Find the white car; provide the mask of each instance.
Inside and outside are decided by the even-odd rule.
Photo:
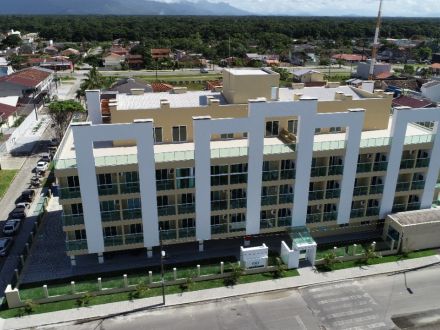
[[[48,163],[44,161],[39,161],[37,164],[36,168],[36,172],[45,172],[48,168]]]
[[[21,222],[21,220],[19,219],[10,219],[12,220],[7,220],[3,228],[3,233],[6,235],[12,235],[16,234],[20,226]]]

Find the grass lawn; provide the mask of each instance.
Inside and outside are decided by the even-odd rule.
[[[0,199],[3,197],[10,185],[12,181],[16,174],[17,174],[18,170],[0,170]]]
[[[411,252],[405,255],[401,254],[399,255],[393,255],[375,258],[371,259],[367,262],[363,260],[355,260],[351,261],[337,262],[329,269],[325,268],[325,266],[321,265],[317,266],[318,271],[324,272],[349,268],[368,265],[372,265],[385,263],[390,262],[394,262],[402,260],[418,258],[422,257],[431,256],[437,254],[437,250],[424,250],[420,251]]]
[[[154,288],[142,292],[135,298],[133,292],[122,293],[91,297],[87,305],[88,306],[103,304],[121,301],[159,296],[162,295],[161,288]],[[75,308],[78,307],[78,300],[70,300],[68,301],[35,305],[33,314],[45,313],[50,312]],[[194,291],[222,287],[226,285],[223,279],[191,283],[190,291]],[[241,276],[238,283],[243,284],[274,279],[272,273],[264,273],[262,274],[257,274]],[[0,311],[0,317],[5,318],[9,318],[19,316],[22,311],[19,307],[15,309],[4,309]],[[109,287],[122,286],[122,279],[109,279],[102,282],[103,287]],[[35,289],[20,290],[20,294],[23,301],[28,299],[37,298],[36,291],[32,295],[30,290],[37,290]],[[77,291],[96,290],[96,284],[89,283],[77,284]],[[166,286],[166,294],[171,294],[182,293],[182,289],[178,285]],[[69,293],[68,286],[49,289],[49,295],[65,293]],[[294,269],[285,271],[285,277],[299,276],[298,270]],[[148,280],[148,276],[142,276],[143,282]],[[42,292],[42,288],[38,290]],[[227,268],[225,264],[225,269]]]

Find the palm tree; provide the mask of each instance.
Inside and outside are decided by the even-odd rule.
[[[112,77],[105,77],[101,75],[95,66],[85,75],[86,79],[82,81],[79,89],[76,93],[76,99],[80,99],[85,96],[85,91],[93,89],[101,89],[110,87],[114,83],[115,79]]]

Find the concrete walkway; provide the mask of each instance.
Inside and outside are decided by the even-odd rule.
[[[440,255],[432,256],[376,265],[347,269],[325,273],[317,273],[312,267],[302,268],[299,271],[301,276],[239,285],[232,287],[223,287],[212,289],[169,295],[166,298],[166,306],[173,306],[214,300],[277,290],[289,289],[363,277],[403,271],[415,269],[432,265],[440,262]],[[19,329],[32,328],[45,325],[112,316],[114,314],[120,314],[133,312],[139,310],[151,308],[157,308],[162,302],[162,297],[159,296],[131,301],[124,301],[120,302],[68,310],[9,319],[5,320],[4,329]]]

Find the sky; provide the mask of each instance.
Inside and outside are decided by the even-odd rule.
[[[379,4],[379,0],[187,0],[194,2],[200,1],[219,2],[225,2],[235,7],[257,14],[292,15],[308,15],[331,16],[356,15],[357,16],[377,16]],[[440,0],[384,0],[383,11],[383,16],[400,16],[423,17],[440,17]],[[166,2],[176,2],[179,0],[159,0]]]

